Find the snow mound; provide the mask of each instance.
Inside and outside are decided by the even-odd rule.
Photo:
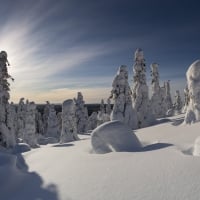
[[[200,137],[197,137],[194,144],[193,156],[200,156]]]
[[[92,133],[91,138],[91,142],[93,149],[94,153],[104,153],[115,152],[126,151],[130,152],[132,151],[136,151],[140,149],[141,145],[138,139],[131,129],[126,125],[123,123],[119,121],[112,121],[103,124],[95,129]]]
[[[198,80],[200,77],[200,60],[196,60],[195,62],[191,64],[187,71],[186,75],[188,80]]]

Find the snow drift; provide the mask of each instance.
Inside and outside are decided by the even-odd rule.
[[[136,151],[140,149],[141,145],[138,139],[131,129],[128,126],[121,122],[116,120],[117,121],[108,122],[103,124],[95,129],[92,133],[91,138],[91,142],[93,149],[94,153],[108,153],[114,151],[118,152],[122,151],[126,151],[130,152],[132,151]]]

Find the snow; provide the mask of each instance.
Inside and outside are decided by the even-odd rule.
[[[197,137],[195,141],[194,146],[193,155],[196,156],[200,156],[200,137]]]
[[[113,121],[102,124],[100,127],[99,125],[92,133],[91,136],[91,142],[93,149],[94,153],[108,153],[114,151],[114,152],[125,151],[136,151],[140,149],[141,145],[138,139],[134,134],[132,130],[126,125],[123,123],[119,121]]]
[[[200,177],[199,173],[200,165],[200,158],[197,156],[193,156],[193,149],[196,138],[199,137],[200,123],[196,123],[191,125],[183,125],[184,114],[169,118],[161,119],[157,125],[134,131],[144,147],[138,152],[113,152],[105,154],[97,154],[91,153],[92,148],[91,143],[91,136],[87,135],[80,135],[80,140],[62,144],[49,144],[22,154],[18,159],[21,164],[24,158],[27,165],[26,168],[14,162],[15,155],[8,155],[8,160],[2,158],[2,152],[0,155],[0,180],[3,184],[0,188],[1,199],[6,200],[19,200],[28,199],[33,200],[37,199],[48,200],[86,200],[90,199],[99,200],[153,200],[157,199],[168,200],[200,200]],[[10,164],[4,165],[9,162]]]

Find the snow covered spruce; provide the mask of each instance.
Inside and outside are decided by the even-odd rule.
[[[138,121],[137,120],[137,115],[134,109],[133,110],[132,101],[131,94],[132,94],[128,81],[128,73],[127,66],[123,65],[122,64],[119,68],[117,73],[112,83],[112,89],[110,98],[113,98],[114,102],[113,109],[110,117],[112,121],[114,120],[118,120],[125,123],[133,129],[137,128]]]
[[[198,60],[191,64],[186,73],[188,87],[189,93],[189,101],[186,112],[185,117],[184,123],[189,124],[199,121],[200,121],[200,60]]]
[[[69,100],[64,101],[62,105],[62,127],[60,139],[60,143],[63,143],[70,142],[75,140],[79,140],[77,133],[77,121],[75,113],[76,106],[73,100],[71,99],[67,99]]]
[[[153,113],[156,118],[163,117],[164,117],[166,116],[167,108],[168,110],[167,105],[165,95],[166,97],[166,89],[164,85],[164,87],[160,87],[159,81],[159,77],[158,64],[156,63],[152,63],[151,66],[151,70],[152,82],[151,80],[152,90],[151,105]]]
[[[148,91],[148,87],[146,81],[146,66],[144,56],[142,49],[138,48],[135,52],[134,57],[135,65],[134,63],[133,70],[134,74],[133,79],[133,91],[132,95],[133,99],[133,107],[135,110],[137,114],[137,118],[138,120],[137,124],[137,128],[147,127],[153,123],[155,119],[153,115],[152,116],[152,111],[149,99]]]
[[[77,119],[77,133],[82,134],[86,132],[87,130],[88,113],[87,107],[85,106],[85,102],[84,102],[82,93],[80,92],[77,93],[77,98],[74,98],[75,106],[76,104],[75,111],[75,115]]]
[[[10,85],[8,81],[8,79],[14,80],[8,73],[7,67],[9,64],[7,57],[7,53],[5,51],[1,51],[0,54],[0,145],[6,147],[11,147],[15,146],[16,142],[16,136],[15,138],[14,128],[11,124],[14,120],[14,118],[12,118],[16,116],[11,116],[11,112],[13,112],[12,104],[11,106],[10,106],[8,101],[10,97],[9,93],[10,89]],[[9,114],[8,119],[7,116],[7,111]]]

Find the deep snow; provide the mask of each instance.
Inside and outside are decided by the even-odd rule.
[[[189,125],[180,125],[183,120],[183,115],[161,120],[160,124],[150,127],[136,130],[135,133],[144,146],[140,152],[113,152],[105,154],[97,154],[91,153],[91,143],[90,136],[80,136],[82,140],[64,144],[51,144],[23,153],[27,168],[22,170],[14,168],[4,172],[9,173],[4,180],[4,185],[9,185],[9,189],[2,191],[2,187],[0,187],[0,194],[5,196],[1,199],[8,200],[38,199],[53,200],[136,200],[200,200],[200,157],[192,155],[195,140],[200,134],[200,123]],[[0,180],[3,176],[1,171],[6,169],[0,165]],[[15,180],[14,184],[11,180]],[[26,198],[29,194],[30,198]]]

